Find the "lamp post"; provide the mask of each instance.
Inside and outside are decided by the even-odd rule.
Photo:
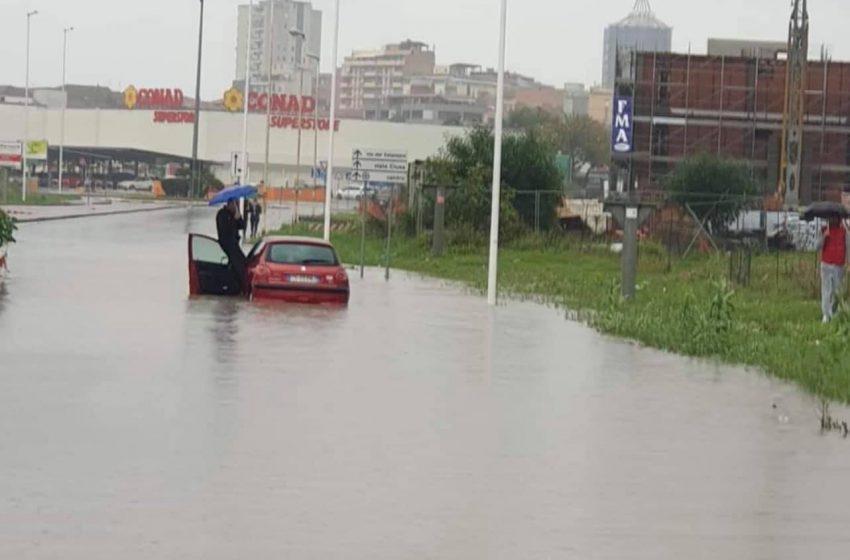
[[[298,103],[297,145],[296,152],[296,167],[295,190],[295,205],[294,210],[293,223],[297,223],[298,219],[298,204],[301,163],[302,126],[303,110],[303,88],[304,68],[301,60],[299,60],[298,69],[300,76],[299,80]],[[305,33],[298,29],[291,29],[289,34],[300,41],[301,49],[298,50],[299,58],[304,58],[301,54],[303,50],[303,44],[306,38]]]
[[[488,276],[488,304],[494,306],[497,302],[497,282],[500,205],[501,171],[504,97],[504,84],[506,36],[507,0],[501,0],[500,21],[500,29],[496,108],[495,121],[491,216]]]
[[[22,171],[22,201],[26,201],[28,161],[27,154],[28,147],[29,121],[29,72],[30,50],[30,26],[32,16],[37,15],[38,11],[34,10],[27,13],[26,44],[26,66],[25,89],[25,126],[23,146],[22,162],[23,166]]]
[[[272,85],[273,64],[274,52],[273,48],[274,30],[274,10],[275,0],[269,0],[270,8],[270,12],[267,21],[268,44],[267,55],[268,53],[267,74],[267,97],[265,151],[264,161],[263,182],[267,187],[269,183],[269,162],[270,140],[270,122],[273,90]]]
[[[313,155],[313,169],[312,173],[314,190],[318,185],[318,175],[317,171],[318,165],[318,130],[319,90],[320,68],[320,56],[312,53],[307,53],[307,58],[315,62],[315,81],[313,94],[314,98],[313,125],[314,138]]]
[[[197,58],[194,111],[192,150],[192,157],[191,182],[189,195],[189,199],[192,200],[196,191],[200,194],[200,171],[198,159],[199,126],[200,108],[200,96],[203,40],[204,4],[204,0],[200,0],[198,49]]]
[[[248,153],[247,149],[248,135],[248,112],[250,92],[250,81],[251,75],[250,68],[251,60],[253,21],[253,0],[250,0],[248,12],[248,38],[246,46],[245,87],[245,94],[243,104],[243,132],[241,169],[239,171],[239,183],[242,185],[246,184],[248,177]]]
[[[325,183],[325,195],[323,236],[326,241],[330,240],[331,202],[332,183],[334,174],[334,146],[336,107],[337,64],[339,29],[340,4],[339,0],[335,0],[335,17],[334,32],[332,48],[332,71],[329,125],[328,166]]]
[[[73,26],[63,29],[63,52],[62,75],[62,86],[63,102],[61,115],[60,128],[59,162],[58,173],[58,188],[61,195],[63,184],[64,150],[65,126],[65,115],[67,104],[66,81],[67,44],[68,33],[74,30]]]

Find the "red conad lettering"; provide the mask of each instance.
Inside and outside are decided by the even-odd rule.
[[[184,102],[184,95],[181,89],[176,89],[175,91],[174,98],[174,102],[176,107],[182,107]]]
[[[306,97],[302,97],[302,111],[305,113],[314,113],[316,104],[314,98],[305,96]]]

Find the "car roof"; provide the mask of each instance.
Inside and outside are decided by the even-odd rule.
[[[300,243],[317,245],[329,247],[332,247],[332,244],[320,238],[303,236],[268,236],[263,239],[263,241],[268,244],[283,243]]]

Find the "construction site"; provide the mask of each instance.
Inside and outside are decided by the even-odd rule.
[[[809,60],[809,16],[807,0],[794,0],[792,7],[786,49],[750,49],[737,56],[621,51],[615,94],[633,98],[634,135],[632,152],[614,155],[613,179],[623,190],[645,192],[661,191],[664,178],[685,158],[707,153],[739,161],[750,167],[768,208],[797,208],[815,201],[828,200],[841,201],[843,193],[850,193],[850,62],[833,61],[823,48],[819,59]]]

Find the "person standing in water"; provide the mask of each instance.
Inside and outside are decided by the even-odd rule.
[[[234,199],[227,202],[225,206],[219,210],[216,216],[216,222],[218,241],[220,246],[229,259],[230,266],[243,291],[247,265],[247,260],[240,246],[240,231],[245,230],[245,221],[239,213],[239,201]]]

